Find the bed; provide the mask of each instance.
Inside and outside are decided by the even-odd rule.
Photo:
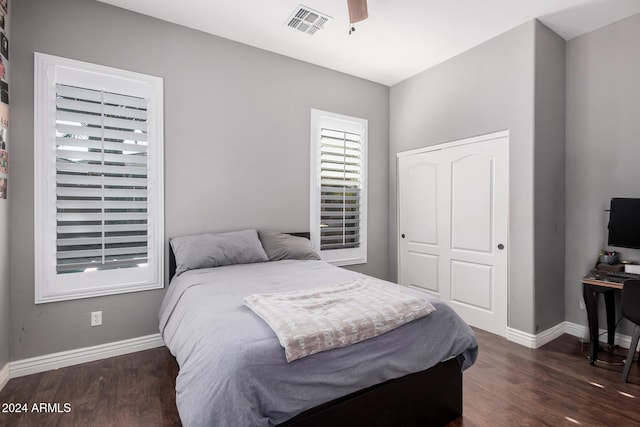
[[[252,257],[251,253],[261,250],[252,240],[250,250],[245,242],[219,250],[218,244],[192,244],[188,235],[185,246],[176,245],[173,238],[170,262],[173,276],[160,310],[160,330],[166,345],[175,357],[180,368],[176,383],[176,404],[184,426],[349,426],[442,425],[462,415],[462,372],[473,364],[477,356],[477,342],[471,329],[442,301],[428,297],[436,311],[381,335],[349,346],[316,353],[288,363],[276,334],[263,320],[242,303],[248,295],[267,292],[288,292],[339,284],[367,276],[300,255],[299,250],[274,256],[270,250]],[[212,251],[217,252],[215,256],[185,265],[184,260]],[[404,292],[427,298],[422,292],[402,287]],[[281,233],[271,233],[283,241],[292,237]],[[258,235],[255,231],[244,230],[245,236]],[[234,252],[244,258],[238,263]],[[296,240],[298,247],[306,245]]]

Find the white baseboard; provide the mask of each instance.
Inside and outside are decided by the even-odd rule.
[[[56,353],[15,361],[9,363],[9,378],[13,378],[89,362],[140,351],[164,346],[164,343],[159,333],[146,336],[89,347],[77,349]],[[2,372],[0,372],[0,380],[2,377]]]
[[[0,371],[0,391],[5,387],[9,379],[89,362],[164,346],[164,343],[159,333],[151,335],[89,347],[72,350],[35,357],[7,363]],[[588,327],[566,321],[535,335],[512,328],[507,328],[507,339],[518,344],[531,348],[538,348],[566,333],[588,341]],[[627,349],[630,344],[632,337],[616,333],[615,343]],[[601,329],[600,334],[606,334],[606,330]]]
[[[589,337],[588,327],[568,322],[564,322],[567,326],[565,332],[569,334],[583,339],[588,342],[590,338]],[[615,337],[614,343],[619,346],[628,349],[631,343],[632,337],[630,336],[621,334],[616,332]],[[606,329],[599,329],[600,341],[606,341],[606,336],[607,332]]]
[[[583,339],[581,340],[589,341],[589,334],[587,326],[577,324],[565,321],[565,333]]]
[[[565,321],[555,326],[535,335],[511,328],[507,328],[507,334],[506,338],[511,341],[530,348],[536,349],[557,338],[565,333]]]
[[[535,349],[542,346],[566,333],[589,342],[589,336],[588,327],[570,322],[564,321],[555,326],[535,335],[511,328],[507,328],[507,334],[506,338],[511,341],[524,346]],[[616,333],[614,343],[624,348],[628,348],[631,342],[631,336]],[[606,335],[606,330],[600,328],[599,335]]]
[[[4,367],[0,370],[0,391],[2,390],[9,380],[10,378],[10,363],[6,363]]]

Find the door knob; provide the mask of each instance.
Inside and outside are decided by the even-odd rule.
[[[503,250],[504,249],[504,245],[501,243],[499,244],[497,245],[499,246],[497,246],[499,250]]]
[[[404,240],[405,237],[405,234],[401,234],[401,236]]]

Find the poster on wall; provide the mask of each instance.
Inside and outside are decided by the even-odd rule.
[[[0,102],[5,104],[9,104],[8,70],[9,52],[9,42],[3,30],[0,34]],[[0,10],[2,10],[1,6]]]
[[[0,30],[5,31],[6,29],[6,24],[8,12],[8,0],[0,0]],[[8,43],[7,45],[7,50],[8,48]]]
[[[9,56],[9,40],[7,35],[8,17],[8,0],[0,0],[0,103],[9,104],[8,66]]]
[[[9,126],[9,108],[7,104],[0,104],[0,127],[3,128],[8,128]]]
[[[9,58],[9,42],[4,32],[2,32],[0,36],[0,53],[4,58],[8,60]]]

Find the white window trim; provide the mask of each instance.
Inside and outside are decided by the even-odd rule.
[[[156,77],[39,53],[34,53],[34,164],[36,176],[34,180],[34,220],[35,304],[164,288],[164,232],[163,133],[163,78]],[[149,196],[148,224],[149,232],[147,265],[136,268],[118,269],[95,272],[67,273],[63,275],[56,274],[56,234],[55,207],[56,191],[55,150],[55,85],[59,83],[97,88],[109,91],[113,81],[118,92],[126,91],[131,95],[145,97],[148,101],[147,112],[151,126],[148,131],[150,140],[154,142],[154,148],[149,150],[148,163],[150,170],[147,185]]]
[[[368,120],[315,109],[311,108],[310,139],[311,143],[310,158],[310,238],[312,245],[319,253],[323,261],[339,266],[362,264],[367,263],[367,203],[368,181],[367,173],[368,167]],[[320,187],[320,130],[323,117],[344,121],[347,128],[355,126],[362,130],[361,148],[362,152],[362,170],[361,177],[363,184],[360,202],[360,244],[359,248],[342,249],[320,250]]]

